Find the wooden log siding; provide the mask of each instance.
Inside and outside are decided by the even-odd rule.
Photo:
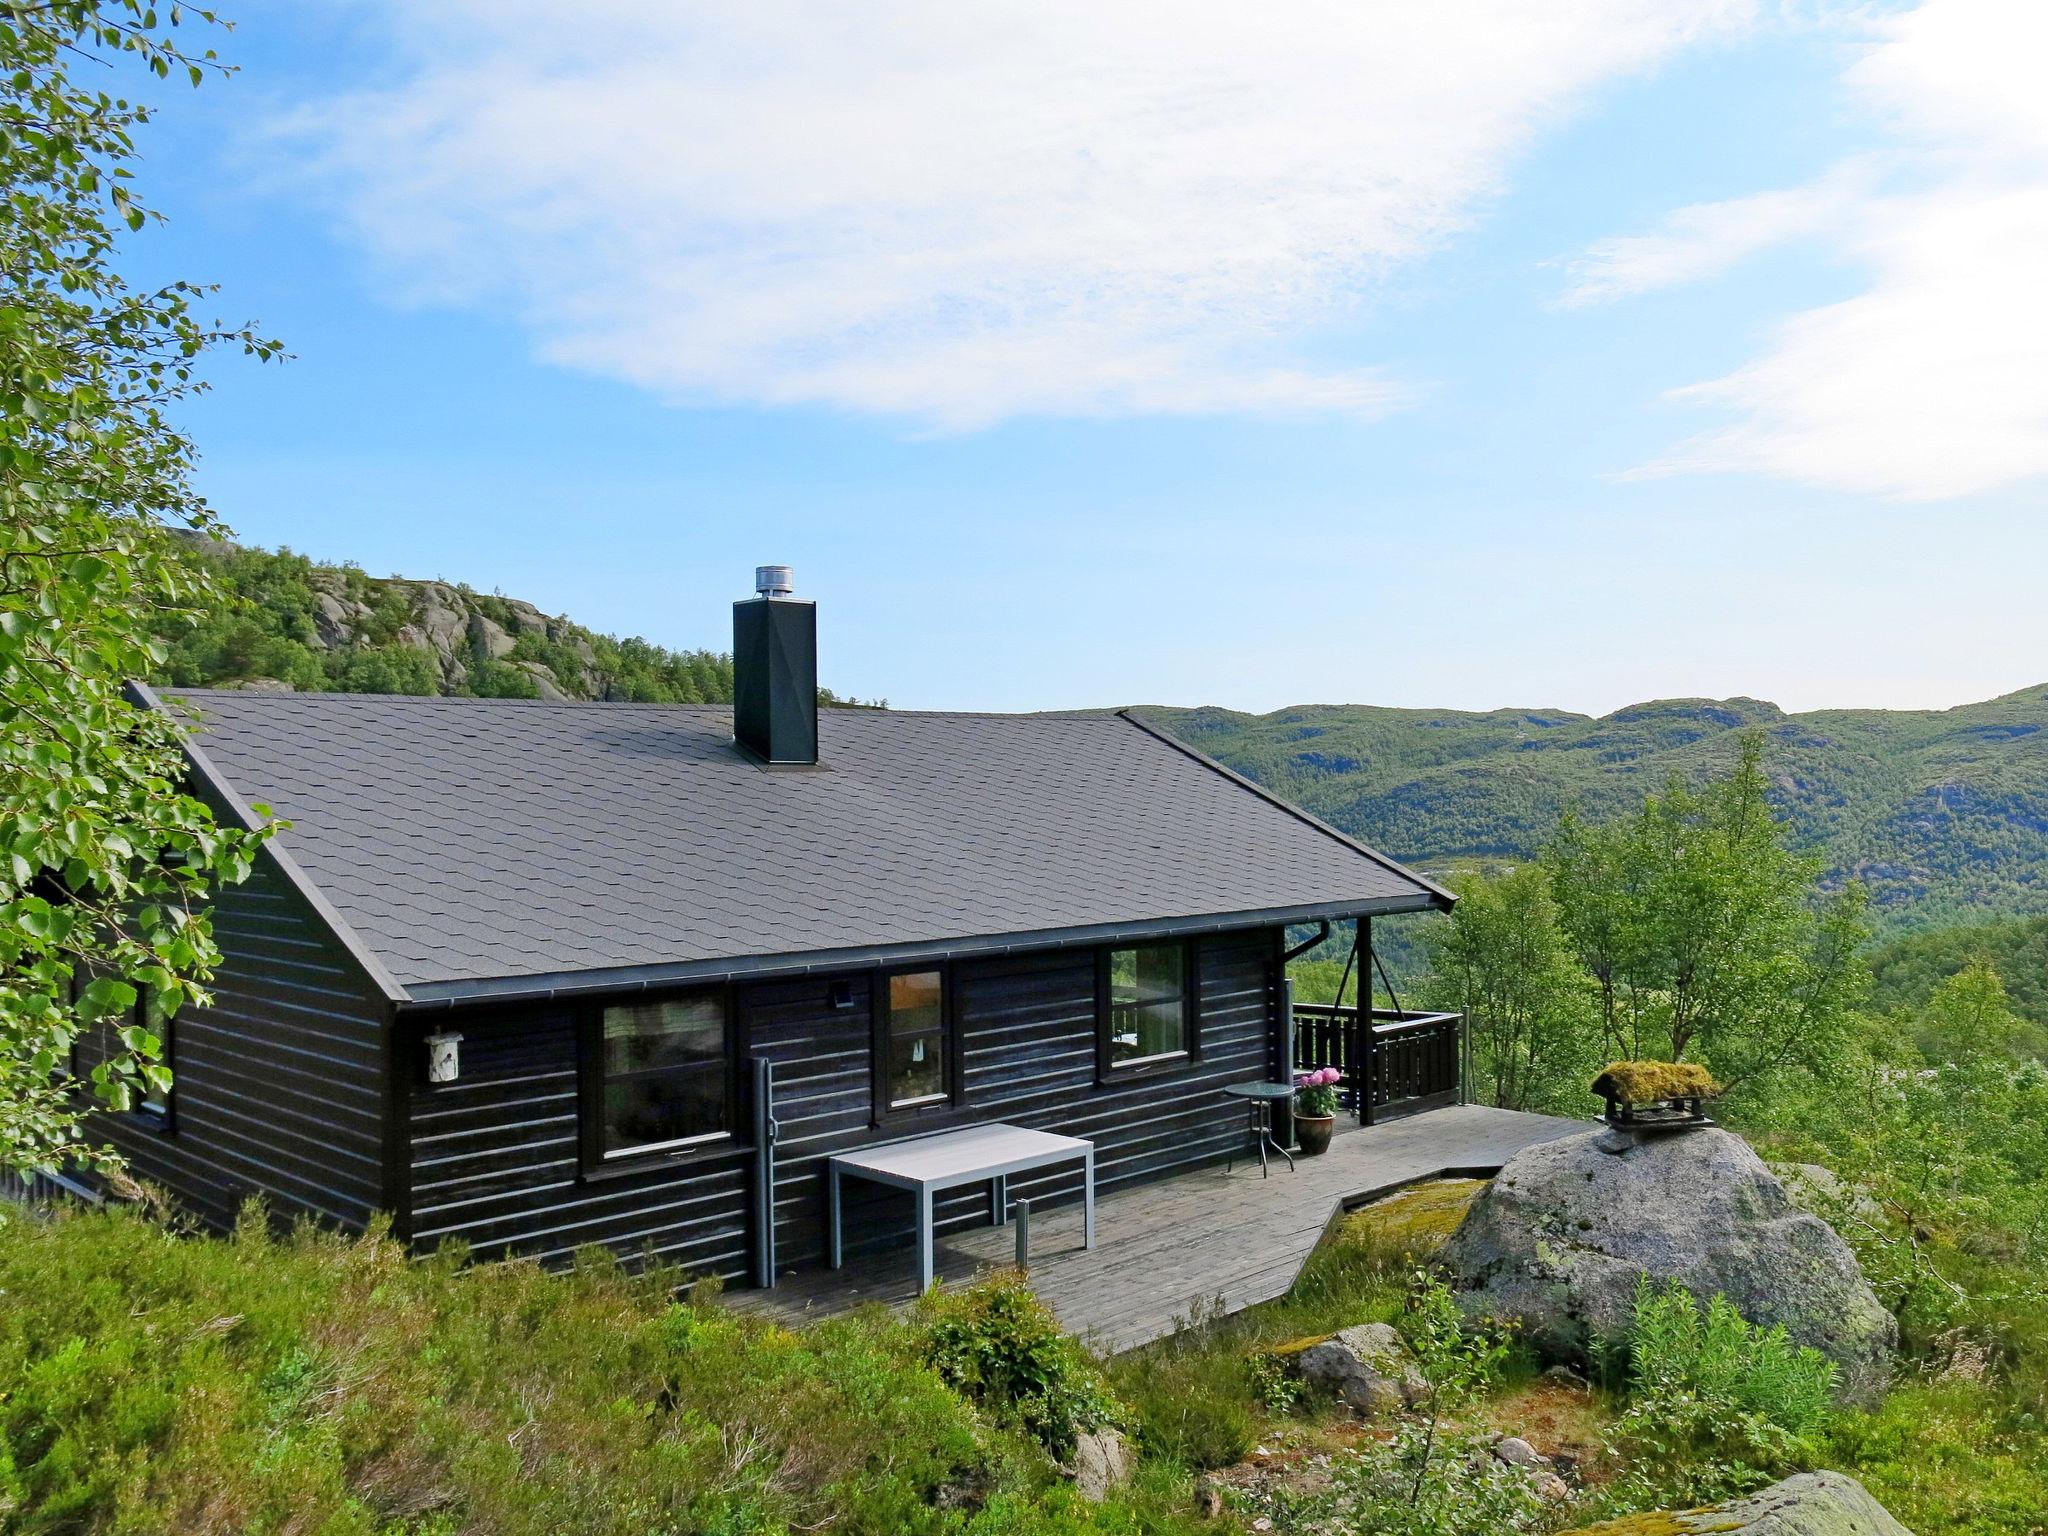
[[[1265,1075],[1276,1005],[1274,934],[1262,930],[1202,941],[1196,950],[1201,1059],[1189,1066],[1106,1084],[1096,1083],[1095,954],[1074,950],[955,965],[952,1000],[960,1043],[965,1108],[930,1115],[933,1126],[998,1120],[1094,1140],[1098,1192],[1212,1163],[1240,1149],[1244,1109],[1219,1095],[1222,1084]],[[778,1117],[777,1244],[780,1270],[824,1262],[824,1157],[857,1145],[916,1133],[916,1121],[870,1129],[866,996],[851,1014],[820,1015],[827,989],[812,982],[813,1007],[804,1009],[795,983],[757,995],[751,1010],[755,1050],[776,1060]],[[845,1186],[848,1258],[898,1246],[914,1233],[909,1197],[856,1180]],[[1010,1196],[1043,1203],[1079,1199],[1080,1171],[1057,1168],[1010,1182]],[[941,1233],[987,1222],[986,1191],[974,1187],[941,1196],[934,1221]]]
[[[387,1201],[384,1154],[387,1075],[384,1021],[387,1004],[298,893],[261,857],[247,882],[220,891],[212,906],[212,923],[225,960],[212,983],[213,1006],[182,1011],[172,1024],[174,1089],[169,1131],[136,1114],[96,1114],[92,1128],[126,1155],[134,1174],[172,1189],[205,1224],[217,1230],[232,1226],[242,1202],[260,1191],[279,1215],[308,1214],[357,1230]],[[89,1069],[93,1053],[86,1047],[80,1065]]]
[[[696,1272],[738,1276],[746,1269],[752,1148],[734,1143],[658,1164],[580,1178],[577,1014],[567,1006],[442,1016],[446,1026],[462,1033],[460,1078],[452,1084],[429,1086],[423,1080],[423,1049],[413,1048],[406,1139],[409,1154],[405,1230],[415,1248],[426,1250],[452,1238],[467,1243],[479,1260],[523,1256],[559,1267],[585,1244],[603,1244],[632,1262],[653,1255]]]
[[[999,1119],[1096,1140],[1098,1189],[1105,1190],[1219,1161],[1242,1144],[1244,1110],[1219,1094],[1222,1084],[1265,1074],[1277,1002],[1275,934],[1264,930],[1201,941],[1195,969],[1203,1055],[1186,1067],[1102,1086],[1095,1079],[1095,956],[1085,949],[956,965],[953,994],[965,1103],[873,1126],[869,977],[807,977],[735,989],[736,1029],[746,1051],[775,1062],[778,1139],[775,1201],[779,1270],[824,1262],[824,1158],[854,1146],[915,1134],[919,1128]],[[747,1279],[755,1150],[746,1145],[600,1181],[578,1180],[575,1020],[569,1009],[467,1011],[446,1021],[464,1034],[460,1081],[432,1088],[412,1073],[408,1125],[410,1236],[420,1248],[458,1236],[485,1259],[518,1253],[559,1264],[584,1242],[606,1243],[630,1260],[649,1250],[698,1272]],[[912,1234],[911,1202],[900,1194],[856,1182],[847,1186],[848,1257],[899,1245]],[[1011,1194],[1046,1201],[1079,1197],[1079,1173],[1056,1169],[1011,1183]],[[940,1232],[987,1221],[985,1191],[970,1189],[941,1199]],[[833,1008],[832,989],[851,983],[851,1007]]]

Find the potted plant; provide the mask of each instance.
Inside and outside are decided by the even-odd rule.
[[[1296,1136],[1300,1151],[1306,1156],[1320,1155],[1329,1149],[1339,1102],[1338,1087],[1343,1073],[1333,1065],[1297,1075],[1295,1080],[1297,1089],[1294,1115]]]

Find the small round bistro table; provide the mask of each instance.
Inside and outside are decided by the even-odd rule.
[[[1225,1095],[1247,1103],[1250,1137],[1259,1154],[1263,1178],[1269,1174],[1268,1148],[1285,1158],[1291,1171],[1295,1166],[1292,1154],[1274,1139],[1271,1131],[1273,1110],[1280,1102],[1292,1099],[1296,1090],[1293,1084],[1274,1082],[1249,1082],[1227,1085],[1221,1090]],[[1234,1156],[1226,1166],[1227,1171],[1234,1162]]]

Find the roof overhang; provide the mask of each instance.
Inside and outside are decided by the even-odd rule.
[[[487,1003],[536,1002],[744,980],[768,980],[830,972],[878,969],[902,964],[976,958],[1233,931],[1242,929],[1447,909],[1451,902],[1434,891],[1362,902],[1353,900],[1306,906],[1153,919],[1136,922],[772,955],[719,958],[508,977],[412,982],[399,1011],[409,1013]]]

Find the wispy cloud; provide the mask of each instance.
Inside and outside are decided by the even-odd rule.
[[[578,7],[574,32],[537,0],[443,0],[389,11],[405,64],[391,88],[311,105],[283,127],[317,154],[316,180],[413,297],[516,307],[550,357],[682,399],[841,406],[959,430],[1022,414],[1383,412],[1409,388],[1369,364],[1307,362],[1315,335],[1354,317],[1388,275],[1466,229],[1530,142],[1601,85],[1748,18],[1750,0],[1448,0],[1438,4],[1150,5],[1092,0],[908,0],[854,7],[748,0],[678,6],[663,0],[606,0]]]
[[[1816,186],[1771,191],[1719,202],[1692,205],[1672,213],[1661,228],[1649,234],[1613,237],[1595,243],[1569,265],[1570,284],[1560,300],[1562,307],[1589,305],[1688,284],[1722,275],[1748,257],[1795,240],[1834,233],[1869,189],[1868,167],[1855,161]]]
[[[1638,474],[1747,470],[1826,487],[1917,500],[1953,498],[2048,474],[2048,308],[2041,291],[2048,264],[2048,94],[2040,74],[2048,49],[2048,10],[2032,0],[1930,0],[1917,10],[1876,23],[1876,37],[1847,72],[1849,86],[1885,128],[1889,147],[1844,165],[1812,187],[1680,210],[1655,234],[1603,241],[1576,263],[1566,303],[1615,298],[1718,274],[1749,254],[1790,239],[1817,238],[1868,274],[1863,291],[1844,301],[1798,313],[1777,327],[1762,353],[1736,372],[1677,391],[1674,398],[1722,411],[1727,422],[1682,443]]]

